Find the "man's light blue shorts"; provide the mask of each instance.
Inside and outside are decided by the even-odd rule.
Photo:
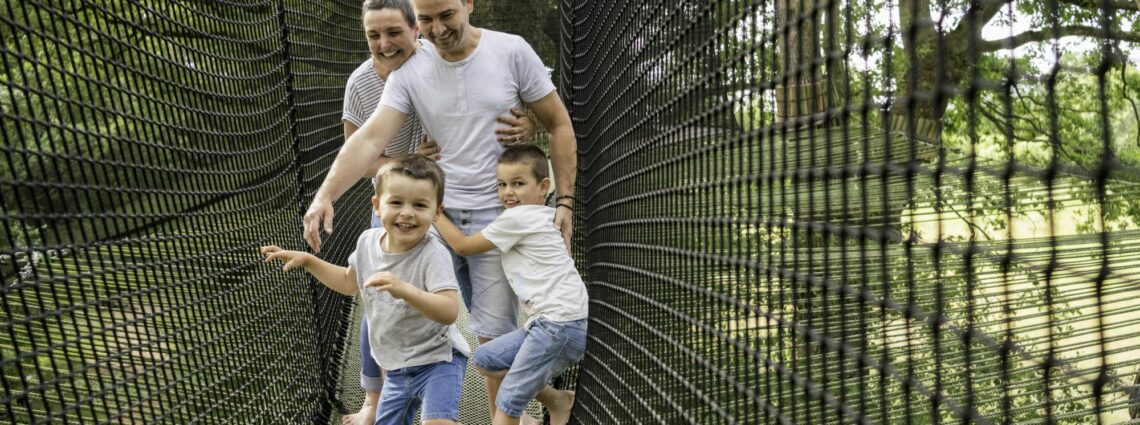
[[[452,256],[455,273],[463,301],[469,312],[468,329],[477,336],[487,338],[496,338],[517,329],[518,301],[503,271],[501,253],[497,248],[479,255],[459,256],[449,248]],[[496,219],[503,211],[502,206],[484,209],[466,210],[445,208],[444,213],[464,234],[470,236],[480,231]]]

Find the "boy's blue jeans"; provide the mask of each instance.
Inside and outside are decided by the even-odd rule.
[[[508,370],[500,386],[496,401],[496,407],[511,417],[520,417],[528,404],[553,378],[584,357],[586,341],[587,319],[564,322],[557,322],[539,316],[527,328],[519,329],[479,346],[475,351],[472,362],[475,366],[486,371]]]
[[[459,406],[468,357],[454,350],[452,362],[439,362],[426,365],[402,368],[388,371],[377,409],[375,425],[411,425],[418,411],[422,420],[443,419],[459,422]]]

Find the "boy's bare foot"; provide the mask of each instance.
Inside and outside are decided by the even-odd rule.
[[[556,390],[556,396],[552,399],[550,404],[545,405],[549,413],[551,425],[567,425],[575,398],[575,392],[567,390]]]
[[[373,425],[375,421],[376,409],[376,405],[363,404],[359,412],[349,415],[342,416],[342,425]]]

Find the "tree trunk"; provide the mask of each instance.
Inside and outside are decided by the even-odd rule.
[[[948,69],[966,64],[950,64],[951,55],[941,59],[932,52],[919,52],[907,70],[900,91],[901,95],[892,106],[890,123],[892,130],[909,134],[913,131],[915,137],[930,141],[938,140],[940,131],[939,124],[948,102],[947,96],[934,96],[940,85],[957,84],[957,78],[952,76]]]
[[[814,59],[820,57],[819,49],[817,44],[819,32],[819,12],[814,10],[813,3],[809,0],[776,0],[776,27],[782,37],[777,37],[777,51],[780,75],[785,79],[776,86],[777,114],[780,118],[790,118],[808,115],[826,110],[827,89],[819,66],[811,64]],[[798,17],[805,12],[809,12],[806,19],[799,21]]]
[[[902,28],[914,28],[913,32],[904,35],[905,58],[911,61],[897,91],[900,95],[892,106],[890,124],[893,130],[906,133],[928,141],[936,141],[940,138],[942,117],[953,92],[938,92],[945,87],[953,87],[961,84],[971,65],[967,50],[969,33],[963,27],[947,33],[937,34],[930,23],[929,4],[920,0],[918,6],[900,8],[900,20]]]

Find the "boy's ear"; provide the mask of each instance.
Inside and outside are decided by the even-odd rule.
[[[549,193],[551,184],[551,179],[548,177],[544,177],[540,183],[539,182],[539,187],[543,194],[544,193]]]
[[[379,204],[378,199],[376,196],[372,196],[371,198],[372,208],[373,206],[373,211],[375,215],[379,216]]]
[[[444,207],[441,203],[437,209],[436,213],[433,217],[432,221],[434,224],[443,213]]]

